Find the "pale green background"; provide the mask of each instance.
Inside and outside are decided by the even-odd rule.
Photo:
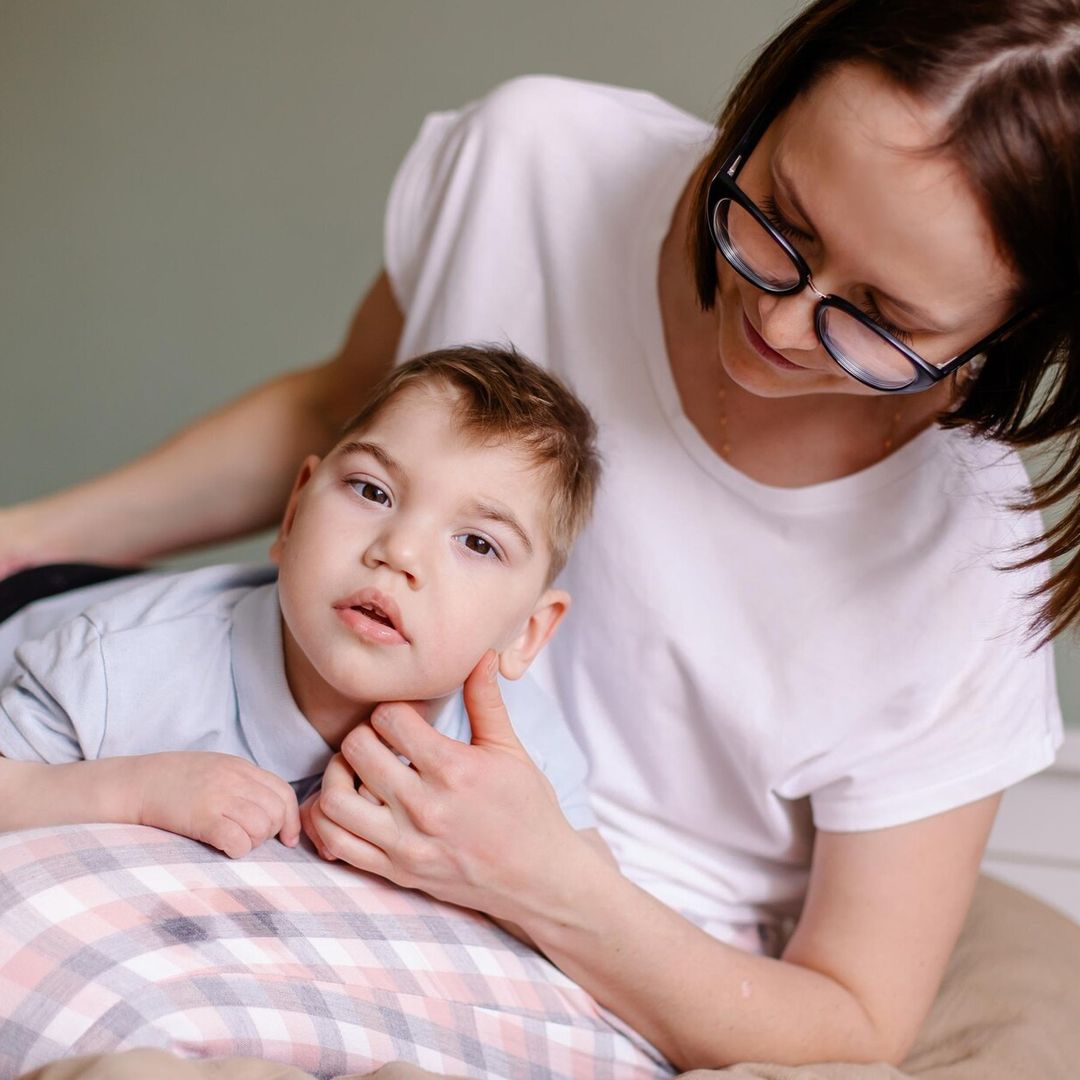
[[[427,111],[459,105],[516,73],[547,72],[647,88],[696,113],[713,116],[741,63],[798,5],[790,0],[462,0],[373,2],[254,0],[0,0],[0,490],[0,504],[32,496],[119,464],[217,403],[276,372],[324,357],[335,348],[355,303],[380,264],[382,204],[395,168]],[[1080,664],[1073,646],[1059,649],[1066,714],[1080,721]],[[262,556],[264,539],[198,554],[197,559]]]

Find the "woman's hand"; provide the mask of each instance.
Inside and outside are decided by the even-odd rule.
[[[321,794],[303,807],[304,828],[324,858],[339,859],[407,887],[419,889],[437,898],[512,920],[578,837],[563,815],[552,786],[532,762],[514,733],[496,682],[497,658],[489,651],[465,682],[464,697],[472,728],[472,742],[468,746],[434,731],[413,706],[402,703],[380,705],[367,724],[354,728],[325,772]]]

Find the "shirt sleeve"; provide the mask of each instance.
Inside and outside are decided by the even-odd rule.
[[[966,635],[937,641],[938,677],[926,678],[929,664],[911,671],[909,690],[884,705],[881,715],[865,718],[866,736],[852,737],[832,755],[827,774],[807,781],[815,826],[831,831],[858,831],[895,826],[924,818],[996,794],[1050,765],[1063,738],[1051,645],[1038,646],[1029,628],[1034,609],[1028,593],[1042,580],[1042,571],[1024,572],[974,565],[957,573],[961,581],[949,600],[965,613]],[[935,622],[933,611],[926,612],[927,626]]]
[[[528,674],[515,681],[500,681],[500,688],[516,734],[534,762],[545,774],[553,786],[565,815],[575,829],[596,828],[597,821],[589,801],[586,783],[588,771],[586,760],[555,701],[545,693]]]
[[[476,336],[487,341],[502,330],[490,299],[509,287],[507,268],[512,267],[513,299],[519,304],[537,304],[533,291],[540,292],[534,256],[523,241],[523,232],[535,227],[541,201],[558,197],[550,173],[560,165],[543,133],[553,121],[551,79],[529,75],[510,80],[461,109],[427,115],[414,142],[399,167],[389,193],[384,219],[384,261],[394,294],[414,332],[423,327],[425,340],[461,340],[460,327],[476,319]],[[452,275],[467,267],[467,280],[459,281]],[[443,312],[443,303],[452,304],[453,313]]]
[[[105,669],[99,633],[91,620],[78,616],[43,637],[22,643],[15,652],[16,667],[10,681],[0,692],[0,754],[11,759],[56,764],[97,758],[104,738],[107,696]]]
[[[444,194],[454,163],[454,149],[463,137],[461,115],[457,112],[440,112],[426,117],[415,141],[400,165],[389,195],[384,220],[384,259],[394,295],[402,309],[407,312],[411,307],[426,246],[425,240],[430,234],[445,198]]]

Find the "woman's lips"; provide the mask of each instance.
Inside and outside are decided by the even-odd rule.
[[[743,309],[743,330],[746,340],[758,355],[776,367],[786,370],[802,371],[807,369],[801,365],[795,364],[769,346],[753,326]]]

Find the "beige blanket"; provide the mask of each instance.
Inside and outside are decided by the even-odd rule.
[[[899,1080],[1076,1080],[1080,1075],[1080,927],[1030,897],[985,877],[980,883],[971,912],[937,1000],[914,1051],[904,1066],[829,1064],[790,1067],[765,1064],[743,1064],[715,1071],[699,1070],[684,1074],[685,1080]],[[159,1050],[137,1050],[119,1054],[67,1059],[25,1075],[23,1080],[313,1080],[308,1074],[294,1068],[251,1059],[181,1060]],[[381,1080],[430,1080],[432,1073],[396,1062],[370,1075]]]

